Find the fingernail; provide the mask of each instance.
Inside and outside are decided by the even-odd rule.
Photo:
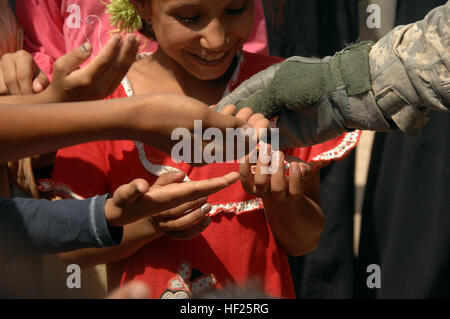
[[[130,43],[134,42],[136,37],[135,36],[133,33],[132,35],[128,36],[128,40]]]
[[[43,90],[43,86],[40,82],[36,82],[36,84],[35,82],[33,86],[34,88],[34,92],[37,93],[42,91]]]
[[[121,36],[116,34],[116,35],[113,36],[114,41],[117,43],[119,43],[121,39]]]
[[[301,165],[299,164],[301,172],[302,177],[307,177],[311,174],[311,170],[308,166],[307,168],[305,163],[305,165]]]
[[[210,203],[208,203],[204,204],[201,208],[201,212],[204,214],[207,214],[211,209],[212,207]]]
[[[81,49],[82,49],[84,53],[90,53],[92,49],[92,45],[88,42],[86,42],[81,45]]]

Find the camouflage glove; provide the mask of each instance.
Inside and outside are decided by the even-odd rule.
[[[280,145],[282,149],[316,144],[336,137],[347,131],[355,129],[365,129],[388,130],[390,127],[375,102],[373,97],[368,56],[371,46],[370,42],[350,46],[333,56],[322,59],[316,59],[294,56],[259,73],[243,83],[229,95],[223,98],[217,105],[215,109],[219,111],[228,104],[234,104],[239,108],[248,107],[269,117],[279,115],[278,124],[280,131]]]

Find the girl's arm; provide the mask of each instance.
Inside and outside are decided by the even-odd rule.
[[[77,264],[81,267],[88,267],[101,264],[114,262],[125,258],[131,255],[139,249],[162,235],[158,233],[147,219],[143,219],[132,224],[125,225],[123,229],[123,235],[121,244],[119,246],[104,248],[93,248],[81,249],[70,252],[59,254],[60,259],[67,264]]]
[[[20,105],[2,105],[0,96],[0,150],[0,162],[4,162],[35,154],[48,152],[73,145],[94,141],[121,139],[138,140],[145,143],[151,144],[170,154],[172,146],[178,141],[171,141],[171,135],[174,129],[182,127],[193,133],[194,129],[194,120],[202,120],[203,128],[215,127],[225,132],[227,128],[237,128],[242,126],[247,122],[237,117],[225,114],[221,114],[209,109],[206,105],[192,98],[169,94],[155,94],[91,102],[81,102],[58,104]]]
[[[179,172],[165,174],[159,177],[150,190],[140,197],[130,206],[128,199],[124,204],[129,212],[144,211],[154,206],[154,210],[159,210],[149,217],[141,219],[125,226],[121,245],[113,248],[80,249],[76,251],[60,254],[60,258],[67,263],[75,263],[83,267],[118,261],[129,256],[150,242],[164,235],[181,240],[191,239],[199,234],[209,225],[211,220],[205,215],[211,210],[211,205],[207,203],[207,196],[220,190],[232,184],[238,180],[239,174],[234,172],[221,177],[201,181],[183,182],[185,174]],[[123,224],[123,217],[129,216],[126,211],[119,210],[122,216],[119,220],[109,217],[113,224],[117,222]],[[180,205],[160,212],[166,207],[175,205],[181,203]],[[185,198],[197,198],[189,202]],[[116,191],[114,198],[120,199]],[[126,198],[130,198],[129,194],[123,194]],[[154,203],[159,203],[156,207]]]
[[[293,199],[288,199],[284,202],[280,202],[270,196],[263,199],[266,217],[273,232],[278,241],[282,244],[290,255],[294,256],[298,256],[306,254],[316,249],[318,245],[325,223],[325,217],[319,205],[319,200],[314,194],[319,193],[320,181],[319,170],[308,177],[308,180],[303,182],[303,195],[290,195]],[[296,174],[291,169],[289,174]]]
[[[284,154],[280,152],[275,152],[272,158],[272,163],[279,163],[272,167],[271,174],[263,173],[265,169],[270,169],[269,164],[263,164],[260,157],[254,175],[251,171],[251,167],[248,163],[242,164],[240,169],[242,185],[247,192],[262,197],[265,209],[265,214],[269,225],[275,237],[285,248],[290,255],[295,256],[303,255],[310,252],[316,248],[325,224],[323,213],[319,205],[320,197],[320,185],[319,172],[310,173],[310,167],[306,163],[290,162],[289,177],[286,179],[284,164]],[[280,158],[275,160],[278,153]]]
[[[32,87],[36,85],[35,81],[40,81],[42,88],[49,83],[44,80],[45,75],[39,69],[29,54],[23,50],[3,56],[0,61],[0,94],[28,94],[20,97],[16,96],[3,97],[1,103],[13,104],[22,103],[50,103],[95,100],[103,99],[113,93],[128,71],[129,67],[134,63],[140,42],[133,34],[123,37],[116,35],[110,39],[99,53],[91,62],[80,69],[80,65],[92,55],[92,45],[85,43],[60,58],[54,63],[52,83],[43,91],[35,96],[29,94],[33,93]],[[37,78],[34,77],[40,72]]]

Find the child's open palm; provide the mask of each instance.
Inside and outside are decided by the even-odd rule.
[[[135,60],[140,41],[138,41],[134,35],[128,35],[124,40],[121,36],[117,35],[109,40],[105,46],[93,60],[83,68],[79,67],[91,56],[92,50],[90,44],[86,43],[63,56],[54,63],[53,77],[50,86],[42,93],[47,101],[59,102],[91,100],[102,99],[113,93],[127,72],[129,68]]]
[[[105,205],[105,212],[109,226],[117,226],[129,224],[140,219],[148,218],[157,233],[165,234],[178,239],[189,239],[199,234],[209,225],[210,218],[205,215],[210,211],[211,207],[207,202],[207,196],[220,190],[232,184],[238,180],[239,176],[236,171],[223,176],[206,180],[183,182],[185,174],[181,172],[171,172],[160,176],[156,182],[150,187],[147,181],[140,179],[136,179],[129,184],[123,185],[116,190],[113,196]]]

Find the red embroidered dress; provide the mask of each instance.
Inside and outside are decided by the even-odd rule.
[[[246,193],[238,182],[208,198],[212,206],[212,221],[208,228],[195,238],[187,241],[174,240],[166,236],[156,239],[127,258],[125,270],[121,278],[121,284],[134,279],[145,281],[151,288],[152,298],[183,298],[213,286],[222,287],[228,282],[244,282],[255,277],[261,278],[265,292],[276,297],[295,298],[294,290],[286,252],[276,241],[265,219],[262,201]],[[220,176],[232,171],[238,171],[238,163],[211,164],[203,167],[193,167],[185,163],[176,163],[166,154],[150,146],[131,141],[106,141],[85,144],[60,150],[56,160],[53,181],[43,181],[43,187],[58,189],[72,195],[86,197],[108,192],[112,194],[116,188],[137,178],[144,178],[152,184],[162,173],[172,170],[181,170],[185,172],[189,180],[200,180]],[[351,132],[331,141],[311,147],[293,149],[287,152],[309,162],[314,162],[321,165],[344,156],[357,144],[361,132]],[[227,89],[232,90],[250,76],[274,63],[279,62],[277,58],[245,53],[241,55],[237,68]],[[131,87],[126,79],[113,95],[113,99],[133,94]]]

